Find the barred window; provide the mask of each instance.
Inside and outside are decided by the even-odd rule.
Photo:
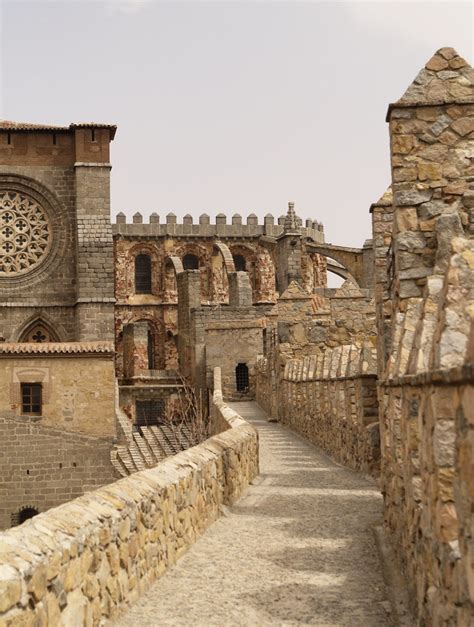
[[[155,399],[151,400],[136,400],[136,417],[135,428],[153,426],[153,425],[157,426],[163,423],[164,419],[165,407],[164,400],[160,399]]]
[[[12,513],[11,516],[11,526],[16,526],[21,524],[27,520],[39,514],[39,510],[30,506],[26,506],[28,507],[23,507],[20,511]]]
[[[138,294],[151,294],[151,260],[149,255],[145,254],[138,254],[135,259],[135,292]]]
[[[42,415],[42,383],[21,383],[22,413],[25,415]]]

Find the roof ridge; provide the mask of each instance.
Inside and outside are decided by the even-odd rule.
[[[0,354],[54,354],[107,353],[113,353],[115,349],[113,341],[86,341],[84,342],[46,342],[42,343],[30,342],[15,343],[5,342],[0,343]]]

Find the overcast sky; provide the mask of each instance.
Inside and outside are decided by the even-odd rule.
[[[388,103],[399,98],[419,70],[439,47],[451,46],[473,63],[473,12],[471,3],[441,2],[216,2],[102,1],[44,1],[0,0],[1,57],[0,118],[31,122],[62,124],[83,121],[115,122],[119,128],[112,149],[112,213],[157,212],[163,217],[172,210],[176,215],[225,212],[230,218],[231,213],[284,214],[288,200],[294,200],[299,216],[324,222],[327,242],[360,247],[370,235],[369,205],[381,195],[389,182],[388,128],[384,120]]]

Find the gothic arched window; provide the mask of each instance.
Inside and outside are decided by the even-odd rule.
[[[151,279],[151,260],[149,255],[145,254],[138,254],[135,259],[135,292],[138,294],[151,294],[152,290]]]
[[[195,270],[199,269],[199,259],[196,255],[192,254],[187,254],[182,258],[183,266],[184,270]]]

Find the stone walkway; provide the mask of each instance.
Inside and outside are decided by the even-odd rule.
[[[268,423],[262,410],[254,403],[234,403],[233,408],[260,430],[261,474],[239,502],[209,528],[190,550],[115,624],[121,627],[176,625],[197,626],[236,626],[299,625],[380,627],[391,625],[390,610],[372,529],[382,519],[382,499],[374,483],[335,463],[304,440],[276,423]]]

